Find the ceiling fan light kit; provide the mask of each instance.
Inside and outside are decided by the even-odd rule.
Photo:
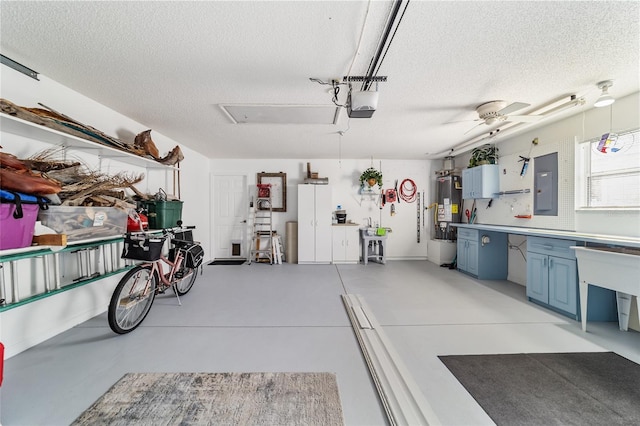
[[[608,89],[614,84],[611,80],[605,80],[597,83],[597,87],[602,90],[601,94],[594,104],[594,107],[603,107],[608,106],[614,103],[615,99],[608,93]]]
[[[501,118],[500,111],[504,109],[507,105],[507,101],[492,101],[479,105],[476,109],[479,116],[479,119],[484,121],[484,124],[490,125],[497,121]]]
[[[468,130],[465,134],[469,133],[479,126],[486,125],[492,125],[501,122],[532,122],[537,121],[543,117],[535,115],[509,115],[512,113],[530,106],[528,103],[516,102],[510,104],[506,101],[502,100],[496,100],[484,103],[476,107],[476,111],[479,117],[479,118],[472,121],[479,121],[480,123]]]

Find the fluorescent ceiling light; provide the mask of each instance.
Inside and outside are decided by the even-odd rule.
[[[225,105],[221,104],[220,107],[224,111],[234,124],[336,124],[339,114],[340,108],[334,105],[275,105],[245,104]]]

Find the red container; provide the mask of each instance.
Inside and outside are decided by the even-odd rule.
[[[258,190],[258,197],[261,198],[269,198],[270,196],[270,190],[271,184],[257,184]]]
[[[147,216],[141,213],[137,213],[137,218],[133,218],[129,214],[127,221],[127,232],[137,232],[145,230],[148,230],[149,224]]]
[[[0,250],[31,246],[36,222],[40,206],[37,198],[33,196],[15,193],[9,193],[6,191],[1,191],[0,218]],[[20,198],[20,202],[16,203],[16,196]]]

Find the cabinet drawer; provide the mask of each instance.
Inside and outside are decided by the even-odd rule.
[[[479,231],[475,229],[462,228],[458,228],[458,238],[462,238],[467,239],[476,240],[478,239]]]
[[[569,247],[577,245],[575,241],[563,240],[550,238],[532,237],[527,237],[527,251],[532,252],[560,257],[568,259],[575,259],[575,252]]]

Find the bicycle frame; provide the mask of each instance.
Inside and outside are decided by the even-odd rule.
[[[176,250],[176,257],[173,262],[161,254],[158,260],[151,262],[146,262],[139,265],[143,267],[152,266],[151,276],[156,276],[163,286],[162,290],[170,287],[176,283],[175,278],[175,272],[179,270],[184,258],[183,254],[180,250]],[[164,271],[163,263],[167,264],[170,268],[166,274]],[[180,306],[181,306],[181,302],[179,296],[176,291],[176,297]],[[149,291],[149,284],[148,282],[145,288],[145,292]]]

